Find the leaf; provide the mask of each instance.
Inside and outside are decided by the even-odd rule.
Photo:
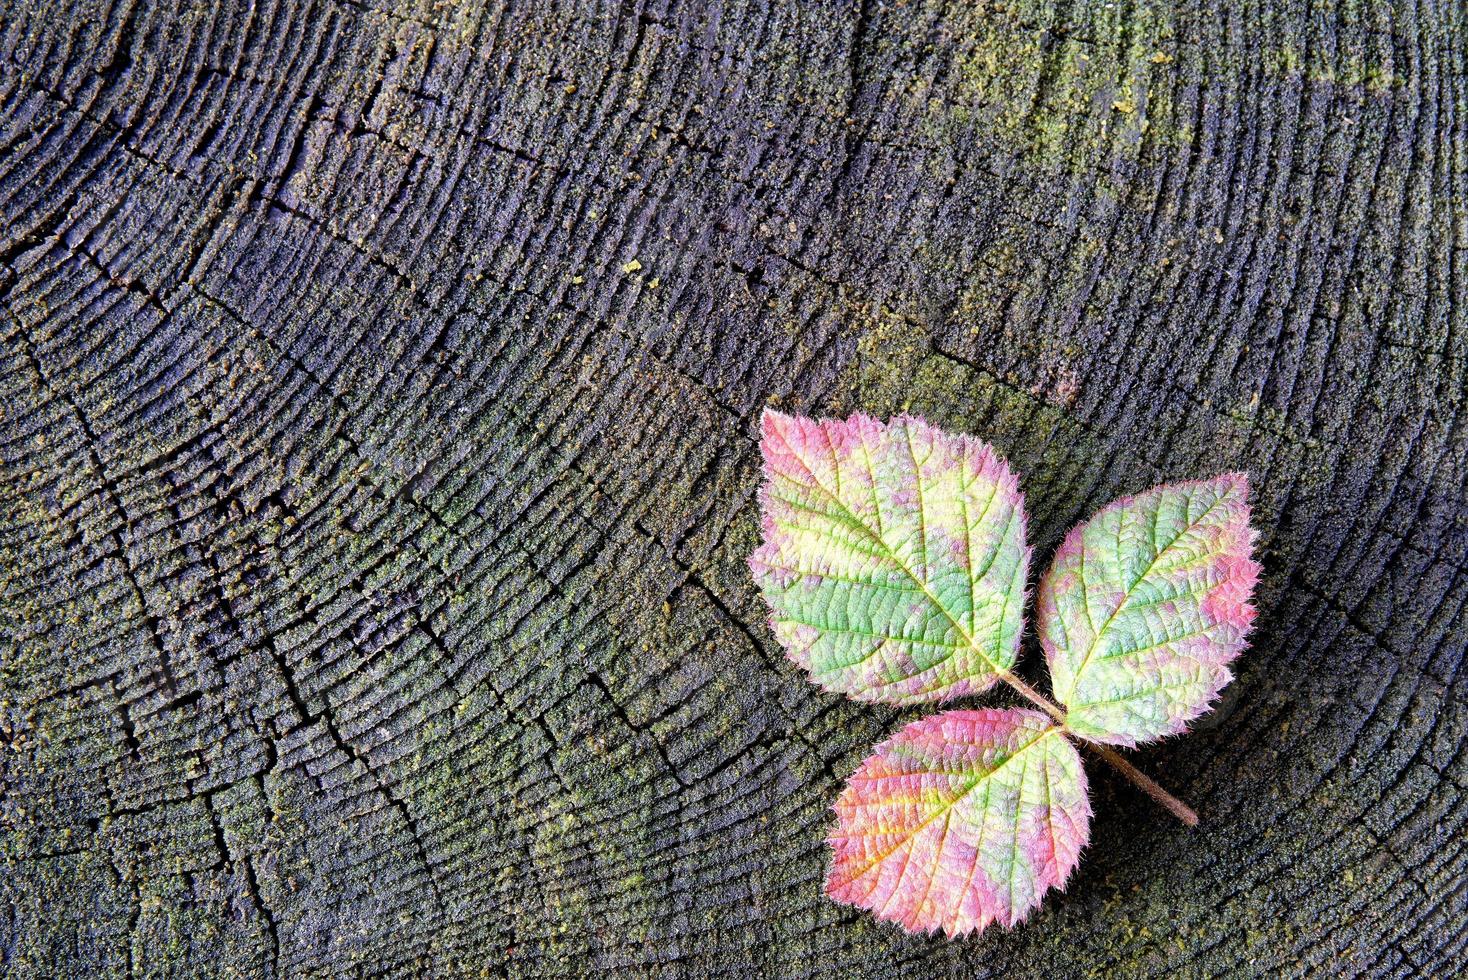
[[[1084,738],[1127,746],[1183,731],[1191,720],[1206,711],[1232,676],[1227,666],[1241,651],[1256,611],[1249,601],[1260,570],[1250,555],[1254,534],[1248,523],[1247,476],[1227,474],[1211,480],[1163,486],[1112,503],[1067,535],[1041,584],[1037,607],[1039,636],[1050,667],[1054,694],[1068,708],[1067,727]]]
[[[749,560],[755,579],[772,610],[772,628],[789,655],[822,687],[861,700],[901,704],[943,700],[984,691],[1015,662],[1021,630],[1028,559],[1022,499],[1015,476],[987,444],[973,437],[950,435],[910,416],[884,424],[859,413],[844,421],[818,421],[766,411],[761,424],[765,479],[760,495],[765,540]]]
[[[1063,888],[1087,840],[1091,812],[1081,760],[1073,744],[1042,713],[1020,709],[951,710],[909,724],[862,763],[837,802],[838,823],[829,840],[835,855],[825,889],[834,900],[865,908],[914,932],[941,929],[955,938],[996,921],[1007,927],[1021,921],[1051,887]]]

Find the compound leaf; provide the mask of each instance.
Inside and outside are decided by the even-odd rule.
[[[1112,503],[1067,535],[1041,584],[1037,603],[1038,631],[1049,664],[1055,696],[1068,708],[1067,727],[1084,738],[1127,746],[1183,731],[1191,720],[1206,711],[1232,676],[1227,666],[1242,651],[1255,611],[1249,600],[1260,568],[1252,559],[1246,475],[1230,473],[1210,480],[1162,486]]]
[[[1050,887],[1063,887],[1087,839],[1091,813],[1085,776],[1077,751],[1061,730],[1040,712],[1018,709],[947,711],[909,724],[865,761],[851,779],[835,806],[839,821],[829,840],[835,856],[827,881],[827,893],[837,901],[865,908],[914,932],[941,929],[954,938],[997,921],[1008,928],[1023,919]]]
[[[987,444],[973,437],[947,434],[914,417],[899,417],[886,424],[859,413],[844,421],[807,419],[766,411],[761,422],[765,480],[760,492],[764,541],[749,560],[755,579],[772,611],[771,627],[789,655],[819,686],[862,700],[902,704],[944,700],[984,691],[1015,663],[1021,631],[1028,557],[1023,504],[1015,476]]]

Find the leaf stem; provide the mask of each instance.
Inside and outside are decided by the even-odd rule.
[[[1197,813],[1185,803],[1173,796],[1157,783],[1130,763],[1127,759],[1108,746],[1097,743],[1084,742],[1085,746],[1091,750],[1186,825],[1193,828],[1200,822]]]
[[[1185,803],[1173,796],[1155,781],[1132,765],[1127,759],[1108,746],[1083,739],[1076,739],[1190,828],[1199,824],[1198,814]],[[1020,678],[1007,670],[998,670],[998,676],[1023,697],[1044,711],[1063,728],[1066,723],[1066,714],[1064,710]]]
[[[997,671],[999,677],[1025,698],[1043,710],[1054,720],[1063,726],[1066,719],[1066,712],[1016,675],[1003,669]]]

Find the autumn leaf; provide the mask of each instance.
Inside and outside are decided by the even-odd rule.
[[[1067,709],[1067,727],[1084,738],[1126,746],[1180,732],[1211,705],[1232,676],[1227,666],[1242,652],[1255,611],[1249,600],[1260,569],[1250,556],[1253,534],[1248,524],[1247,479],[1243,474],[1228,474],[1211,480],[1163,486],[1114,502],[1068,534],[1041,584],[1037,602],[1038,632],[1051,672],[1053,694]]]
[[[1016,660],[1021,629],[1028,555],[1022,499],[1013,473],[988,445],[973,437],[948,435],[913,417],[899,417],[887,425],[861,414],[844,421],[816,421],[767,411],[763,417],[761,446],[767,480],[760,493],[765,541],[750,559],[753,575],[772,611],[772,628],[789,655],[822,687],[861,700],[900,704],[946,700],[987,690]]]
[[[1091,813],[1082,766],[1076,749],[1044,713],[1019,709],[952,710],[909,724],[864,762],[836,803],[838,823],[829,840],[835,854],[826,889],[835,900],[864,908],[911,931],[942,930],[957,937],[995,922],[1012,927],[1037,906],[1047,890],[1064,886],[1087,839]]]

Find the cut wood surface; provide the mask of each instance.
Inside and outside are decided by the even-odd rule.
[[[1455,976],[1468,964],[1468,693],[1468,7],[1458,0],[703,0],[174,0],[0,0],[0,972],[9,977],[416,977]],[[1093,839],[1073,879],[1023,925],[956,942],[910,936],[822,895],[833,802],[870,747],[919,715],[824,694],[781,656],[745,561],[757,542],[758,418],[763,406],[816,415],[914,413],[991,441],[1022,476],[1039,570],[1070,527],[1112,498],[1161,482],[1248,471],[1263,570],[1254,640],[1216,714],[1132,759],[1201,814],[1188,830],[1106,768],[1092,765]],[[1032,634],[1020,670],[1034,684],[1045,676]]]

